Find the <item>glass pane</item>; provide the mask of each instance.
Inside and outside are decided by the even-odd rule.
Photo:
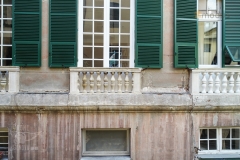
[[[121,48],[121,59],[127,59],[131,58],[129,56],[129,52],[130,54],[129,48]]]
[[[119,44],[119,35],[110,35],[110,45],[113,46],[118,46]]]
[[[8,137],[0,137],[0,143],[8,143]]]
[[[93,41],[92,35],[88,35],[84,34],[83,37],[83,45],[92,45],[92,41]]]
[[[95,8],[94,11],[95,12],[94,15],[94,19],[97,20],[104,20],[103,17],[104,12],[103,8]]]
[[[84,60],[83,63],[83,67],[92,67],[92,61],[90,60]]]
[[[217,9],[217,5],[216,0],[208,0],[208,10],[216,10]]]
[[[209,139],[216,139],[217,133],[216,129],[209,129]]]
[[[8,136],[8,132],[0,132],[0,136]]]
[[[217,44],[217,22],[199,22],[198,36],[199,44],[199,64],[202,65],[217,65]]]
[[[126,131],[86,131],[86,151],[127,151],[127,136]]]
[[[111,5],[114,1],[114,3],[118,3],[119,5],[119,0],[110,0],[110,6],[113,6]],[[126,0],[122,0],[124,1]]]
[[[109,57],[109,59],[119,59],[119,54],[122,54],[120,53],[119,53],[119,49],[117,48],[110,48]]]
[[[120,62],[121,64],[120,68],[121,67],[129,67],[129,61],[122,61]]]
[[[110,60],[109,63],[109,67],[118,67],[119,61],[117,60]]]
[[[12,44],[12,33],[3,33],[3,44]]]
[[[3,6],[3,18],[12,18],[12,7],[10,6]]]
[[[119,9],[110,9],[110,20],[119,20]]]
[[[240,140],[232,140],[232,149],[240,149]]]
[[[222,143],[222,149],[225,150],[229,150],[230,148],[230,140],[223,140]]]
[[[103,35],[96,35],[95,33],[94,38],[94,45],[97,46],[103,46]]]
[[[8,144],[1,144],[0,152],[1,151],[7,151],[8,149]]]
[[[240,135],[239,129],[232,129],[232,138],[240,138],[240,136],[239,133]]]
[[[110,22],[110,33],[119,33],[119,22]]]
[[[92,21],[83,21],[83,32],[92,32],[93,31],[92,28]]]
[[[200,141],[200,149],[203,150],[208,150],[208,141]]]
[[[6,4],[12,4],[12,0],[3,0],[3,3]]]
[[[121,22],[121,33],[130,33],[130,22]]]
[[[3,23],[3,30],[6,31],[12,31],[12,20],[4,20]]]
[[[209,140],[209,150],[216,150],[217,148],[217,141],[215,140]]]
[[[207,129],[201,129],[200,132],[200,139],[208,139]]]
[[[88,59],[92,58],[92,47],[84,47],[83,50],[83,58],[87,58]]]
[[[104,0],[95,0],[95,6],[98,7],[103,7],[104,5]]]
[[[207,0],[198,0],[198,10],[202,11],[206,11],[207,9]]]
[[[94,67],[103,67],[103,61],[94,61]]]
[[[121,7],[130,7],[130,0],[122,0],[121,3]]]
[[[12,66],[12,60],[3,60],[3,66]]]
[[[3,58],[12,58],[12,47],[10,46],[3,46]]]
[[[83,19],[93,19],[93,15],[92,12],[93,14],[93,9],[91,8],[84,8],[83,13]]]
[[[103,48],[101,47],[102,48],[98,47],[95,47],[94,50],[94,59],[103,59]]]
[[[130,46],[130,36],[128,35],[121,35],[121,41],[120,46]]]
[[[240,62],[235,62],[232,60],[240,60],[240,47],[236,46],[228,46],[227,48],[229,49],[229,53],[228,51],[226,52],[225,53],[225,64],[228,65],[240,65]]]
[[[85,0],[83,1],[84,5],[85,6],[93,6],[93,0]]]
[[[130,20],[130,9],[121,9],[121,20]]]
[[[103,33],[103,21],[95,21],[94,24],[94,32],[98,32]]]
[[[230,138],[230,129],[222,129],[222,138]]]

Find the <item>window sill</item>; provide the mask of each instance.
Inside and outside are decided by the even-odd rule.
[[[96,156],[93,156],[89,157],[83,157],[79,160],[131,160],[130,156],[104,156],[98,157],[100,156],[96,157],[98,156],[94,157]]]
[[[240,154],[226,154],[220,153],[218,154],[198,154],[197,156],[200,160],[207,159],[213,159],[217,158],[215,159],[221,158],[222,160],[222,158],[237,159],[238,158],[239,159],[240,158]]]

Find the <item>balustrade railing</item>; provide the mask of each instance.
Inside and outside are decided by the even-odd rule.
[[[240,94],[240,69],[229,69],[223,68],[225,69],[199,69],[193,70],[191,71],[190,90],[191,93],[194,94],[202,93],[203,94],[223,94],[227,93]]]
[[[141,69],[137,68],[130,69],[122,68],[70,68],[70,93],[141,93]]]
[[[0,93],[11,92],[19,92],[19,67],[0,67]]]

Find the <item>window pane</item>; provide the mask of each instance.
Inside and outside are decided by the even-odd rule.
[[[240,140],[232,140],[232,149],[240,149]]]
[[[121,48],[121,53],[122,51],[121,55],[121,59],[129,59],[130,57],[129,56],[130,52],[129,54],[129,48]]]
[[[94,15],[94,19],[97,20],[104,20],[103,16],[104,12],[105,11],[101,8],[95,8],[94,11],[95,12]]]
[[[12,20],[4,20],[3,23],[3,30],[6,31],[12,31]]]
[[[111,21],[110,24],[110,33],[119,33],[119,22],[115,22]]]
[[[240,60],[240,47],[236,46],[228,46],[227,49],[228,47],[229,51],[225,51],[225,64],[228,65],[234,65],[232,66],[236,65],[240,65],[240,62],[235,62],[232,60]]]
[[[103,59],[103,48],[101,47],[102,48],[98,47],[95,47],[94,50],[94,58],[97,59]]]
[[[3,0],[3,4],[12,4],[12,0]]]
[[[120,68],[121,67],[129,67],[129,61],[122,61],[120,62],[121,64]]]
[[[92,40],[93,42],[92,35],[89,35],[85,34],[83,36],[83,45],[92,45]]]
[[[200,149],[203,150],[208,150],[208,141],[200,141]]]
[[[130,9],[121,9],[121,20],[130,20]]]
[[[12,47],[10,46],[3,46],[3,58],[12,58]]]
[[[110,5],[112,2],[119,3],[119,0],[110,0]],[[126,0],[124,0],[124,1],[125,1]]]
[[[12,66],[12,60],[3,60],[3,66]]]
[[[83,13],[83,19],[93,19],[93,15],[92,12],[93,14],[93,9],[91,8],[84,8]]]
[[[232,129],[232,138],[240,138],[240,136],[239,133],[240,135],[239,129]]]
[[[3,33],[3,44],[12,44],[12,33]]]
[[[130,0],[122,0],[121,3],[121,7],[130,7]]]
[[[222,143],[222,149],[225,150],[229,150],[230,148],[230,140],[223,140]]]
[[[127,151],[127,136],[126,131],[86,131],[86,151]]]
[[[103,21],[95,21],[94,24],[94,32],[103,33]]]
[[[0,136],[8,136],[8,132],[0,132]]]
[[[207,0],[199,0],[198,3],[198,10],[202,11],[206,11],[207,9]]]
[[[202,65],[217,65],[217,56],[218,58],[217,51],[217,22],[199,22],[198,36],[199,44],[199,64]]]
[[[98,7],[103,7],[104,5],[104,0],[95,0],[95,6]]]
[[[119,46],[119,35],[110,35],[110,45],[113,46]]]
[[[83,58],[88,58],[86,59],[92,58],[92,47],[84,47],[83,50]]]
[[[209,129],[209,139],[216,139],[217,133],[216,129]]]
[[[94,61],[94,67],[103,67],[103,61]]]
[[[83,3],[84,1],[84,6],[93,6],[93,0],[84,0]]]
[[[0,137],[0,143],[8,143],[8,137]]]
[[[217,5],[216,0],[208,0],[208,10],[216,10],[217,9]]]
[[[201,129],[200,132],[200,139],[208,139],[207,129]]]
[[[217,141],[215,140],[209,140],[209,150],[216,150],[217,148]]]
[[[130,36],[128,35],[121,35],[121,42],[120,46],[130,46]]]
[[[230,138],[230,129],[222,129],[222,138]]]
[[[92,61],[90,60],[84,60],[83,63],[83,67],[92,67]]]
[[[95,33],[94,38],[94,45],[97,46],[103,46],[103,35],[96,35]]]
[[[121,33],[130,33],[130,22],[121,22]]]
[[[3,18],[12,18],[12,7],[10,6],[3,6]]]
[[[83,32],[93,32],[92,27],[92,21],[83,21]]]

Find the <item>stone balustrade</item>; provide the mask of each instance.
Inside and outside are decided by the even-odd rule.
[[[196,69],[191,71],[190,82],[190,90],[191,94],[224,94],[228,93],[235,94],[240,94],[240,69],[222,68],[224,69]]]
[[[70,68],[70,93],[141,93],[141,69],[137,68]]]
[[[0,70],[0,93],[13,92],[19,92],[19,67],[11,67],[13,66],[9,67],[10,66],[6,67],[2,67],[1,65]]]

